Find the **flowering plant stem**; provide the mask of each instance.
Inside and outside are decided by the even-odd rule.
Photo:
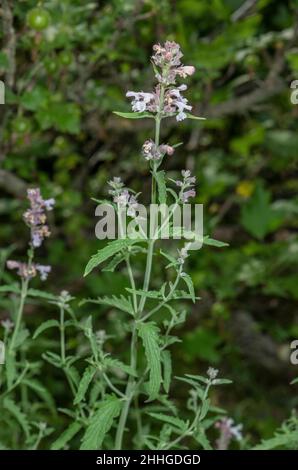
[[[27,297],[30,278],[26,277],[27,278],[21,278],[21,287],[20,300],[16,318],[16,320],[13,332],[9,346],[9,353],[12,353],[14,349],[16,340],[18,335],[22,320],[24,307]],[[28,270],[30,271],[32,264],[34,255],[34,251],[31,247],[28,251]]]
[[[127,384],[125,392],[125,401],[121,413],[116,434],[115,445],[115,450],[121,450],[124,432],[128,415],[132,400],[138,401],[138,388],[133,377],[130,377]],[[146,301],[146,296],[142,295],[139,306],[135,312],[135,320],[132,331],[130,353],[131,357],[130,362],[131,369],[136,369],[137,363],[137,346],[138,341],[137,330],[137,323],[140,318],[142,318],[142,315]],[[147,257],[144,279],[143,289],[146,293],[149,288],[151,275],[155,238],[148,240]],[[161,116],[163,105],[164,88],[162,85],[161,89],[160,106],[159,111],[155,117],[155,144],[158,148],[160,138]],[[128,256],[127,262],[127,266],[132,286],[134,292],[133,297],[133,303],[136,307],[135,285],[130,263]],[[154,163],[152,181],[152,189],[151,202],[156,203],[156,181],[154,175],[156,168],[156,163]]]

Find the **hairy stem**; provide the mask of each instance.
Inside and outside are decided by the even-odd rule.
[[[29,278],[23,279],[22,277],[21,286],[21,290],[19,306],[15,323],[15,325],[11,340],[9,347],[10,354],[13,350],[15,346],[15,342],[18,335],[22,320],[24,307],[28,292],[29,282]],[[32,249],[30,249],[28,255],[28,269],[29,273],[30,271],[32,264],[34,253]]]
[[[115,447],[116,451],[122,449],[123,436],[129,411],[133,398],[137,399],[138,391],[136,387],[135,379],[133,377],[129,377],[125,392],[125,401],[120,416],[116,434]],[[130,364],[133,369],[136,369],[137,361],[137,322],[141,317],[146,301],[146,297],[144,294],[141,299],[135,315],[135,322],[133,328],[131,339],[131,357]],[[149,240],[148,245],[146,266],[143,285],[143,289],[146,293],[149,288],[151,275],[154,246],[155,240]],[[164,87],[162,86],[161,90],[159,110],[155,118],[155,145],[158,146],[160,139],[160,126],[162,117],[162,113],[164,96]],[[153,175],[152,182],[152,189],[151,202],[155,204],[156,198],[156,182]],[[129,275],[134,289],[135,289],[131,268],[129,264],[127,264]],[[136,300],[134,297],[134,305],[136,305]]]

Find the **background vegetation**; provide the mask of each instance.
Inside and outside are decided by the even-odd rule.
[[[1,32],[0,77],[6,84],[6,105],[0,107],[0,168],[1,264],[12,252],[15,259],[24,255],[29,238],[20,217],[26,207],[25,188],[40,186],[45,197],[55,197],[57,202],[51,221],[53,235],[46,244],[41,256],[54,268],[45,287],[47,291],[57,293],[64,289],[79,299],[86,297],[120,292],[126,282],[124,274],[105,272],[82,279],[82,274],[87,261],[100,245],[94,236],[95,218],[92,197],[99,198],[107,194],[106,180],[120,175],[127,185],[144,194],[149,193],[147,167],[139,151],[150,131],[151,122],[123,120],[112,114],[113,109],[128,111],[130,106],[123,96],[128,89],[150,91],[152,76],[148,63],[153,43],[170,39],[180,43],[187,63],[197,67],[188,94],[189,102],[196,103],[194,113],[208,118],[202,125],[187,120],[177,129],[174,122],[167,125],[165,141],[178,132],[176,139],[189,144],[168,160],[168,170],[175,177],[181,168],[187,167],[196,174],[199,186],[196,202],[205,204],[205,224],[207,233],[230,244],[229,248],[215,251],[210,247],[193,254],[190,262],[191,272],[200,301],[191,310],[186,325],[179,333],[184,342],[173,347],[176,374],[204,372],[210,364],[235,383],[213,395],[214,402],[228,409],[235,422],[244,422],[244,431],[252,442],[271,436],[274,430],[297,405],[297,385],[288,385],[298,372],[289,360],[290,341],[298,338],[297,307],[297,265],[298,261],[297,218],[297,192],[298,106],[290,102],[290,82],[298,76],[297,36],[298,32],[297,1],[277,0],[111,0],[107,1],[49,0],[40,3],[48,13],[47,28],[37,31],[34,18],[27,15],[39,2],[1,0],[2,28]],[[63,378],[49,365],[42,365],[44,383],[59,403],[71,403]],[[91,313],[98,329],[109,329],[108,317],[117,325],[118,313],[84,306],[78,311],[80,317]],[[34,304],[26,307],[27,324],[32,331],[43,321],[53,316],[51,308]],[[37,359],[43,351],[58,346],[55,337],[50,332],[36,343],[35,352]],[[45,410],[40,410],[41,416],[63,430],[63,418],[44,416]],[[158,287],[162,276],[159,263],[155,263],[153,279]],[[9,302],[1,299],[1,319],[8,316]],[[175,393],[182,402],[186,392],[180,382]],[[2,279],[6,284],[15,277],[3,269]],[[69,340],[69,348],[80,347],[79,338],[75,337]],[[118,348],[124,351],[123,332],[119,329]]]

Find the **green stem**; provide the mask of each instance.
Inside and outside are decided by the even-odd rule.
[[[60,306],[60,342],[61,360],[64,367],[65,363],[66,357],[65,350],[65,335],[64,316],[64,307],[62,306]]]
[[[21,290],[20,301],[18,310],[14,329],[9,347],[9,353],[12,353],[14,348],[16,339],[18,335],[22,320],[24,307],[28,291],[29,282],[29,278],[23,279],[22,277],[21,286]],[[32,264],[34,254],[33,249],[30,249],[28,255],[28,271],[30,271]]]
[[[123,436],[132,399],[138,396],[138,391],[135,386],[136,384],[134,378],[130,376],[128,380],[125,392],[125,401],[120,416],[116,434],[115,447],[117,451],[122,449]],[[131,357],[130,364],[133,369],[136,369],[137,361],[137,322],[141,316],[146,302],[146,297],[144,294],[141,298],[135,317],[135,322],[133,328],[131,340]],[[147,292],[149,288],[152,268],[152,263],[155,239],[148,241],[148,246],[146,266],[143,286],[143,290]],[[162,114],[164,98],[165,87],[161,86],[159,109],[155,119],[155,145],[158,146],[160,138],[160,126],[162,118]],[[151,202],[155,204],[156,198],[156,181],[153,175],[152,182],[152,187]],[[157,170],[154,166],[153,173]]]

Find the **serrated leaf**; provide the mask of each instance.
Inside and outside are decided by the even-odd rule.
[[[169,350],[164,350],[161,355],[163,366],[163,386],[166,393],[170,393],[169,392],[171,381],[172,369],[172,365],[171,354]]]
[[[50,328],[57,327],[58,327],[59,329],[60,325],[58,321],[59,320],[51,319],[44,322],[38,327],[34,333],[33,338],[34,339],[36,339],[41,333]]]
[[[28,438],[30,433],[30,429],[28,421],[26,416],[21,410],[17,404],[12,400],[10,398],[6,397],[3,401],[3,406],[16,420],[19,423],[23,430],[27,438]]]
[[[202,404],[200,412],[200,420],[203,420],[207,414],[209,410],[210,406],[210,399],[205,399]]]
[[[146,356],[149,369],[149,375],[148,392],[150,401],[154,400],[158,395],[160,387],[162,381],[161,368],[161,357],[159,343],[159,330],[155,323],[151,322],[146,323],[140,323],[138,326],[138,333],[142,340],[145,351]]]
[[[188,274],[184,273],[181,275],[181,279],[185,282],[188,288],[190,296],[194,304],[196,300],[196,299],[193,282],[191,278]]]
[[[110,261],[107,266],[102,269],[102,271],[107,272],[114,272],[115,268],[123,261],[125,260],[125,255],[121,254],[123,253],[117,253]]]
[[[112,426],[114,418],[115,418],[119,415],[121,408],[121,401],[117,398],[113,396],[108,396],[100,405],[96,412],[92,416],[82,439],[81,450],[100,450],[103,441],[105,436],[109,431]]]
[[[114,307],[120,310],[130,314],[134,314],[134,311],[133,306],[130,299],[125,297],[122,295],[119,297],[114,296],[110,297],[106,296],[101,298],[100,297],[96,299],[85,299],[79,304],[82,305],[86,303],[92,303]]]
[[[194,437],[199,444],[201,444],[204,450],[212,450],[212,447],[204,431],[205,430],[199,430],[199,432],[194,435]]]
[[[137,377],[137,373],[136,372],[133,368],[128,365],[125,364],[121,361],[120,360],[109,357],[104,358],[104,362],[108,367],[112,367],[117,368],[129,375],[131,375],[135,377]]]
[[[80,430],[82,426],[81,424],[77,422],[72,422],[66,429],[51,446],[51,450],[59,450],[63,448]]]
[[[146,291],[141,289],[135,290],[134,290],[130,288],[126,288],[126,290],[130,293],[135,293],[140,296],[155,299],[161,299],[163,298],[160,292],[158,291]]]
[[[162,413],[149,412],[147,414],[154,418],[166,423],[172,425],[176,428],[177,428],[183,432],[187,429],[188,425],[188,423],[179,418],[167,415],[166,415]]]
[[[155,177],[157,182],[158,189],[159,203],[162,204],[166,204],[167,194],[165,180],[165,171],[160,171],[155,173]]]
[[[94,376],[96,371],[94,367],[90,365],[90,366],[86,367],[86,368],[80,381],[76,395],[74,399],[74,405],[78,404],[84,399],[89,386]]]
[[[113,113],[118,116],[128,119],[140,119],[149,118],[153,118],[155,117],[151,114],[146,112],[126,112],[128,113],[115,111]]]
[[[93,255],[87,264],[85,269],[84,276],[86,276],[96,267],[120,251],[136,243],[141,240],[125,239],[120,239],[118,240],[114,240],[102,249],[98,251],[95,255]]]

